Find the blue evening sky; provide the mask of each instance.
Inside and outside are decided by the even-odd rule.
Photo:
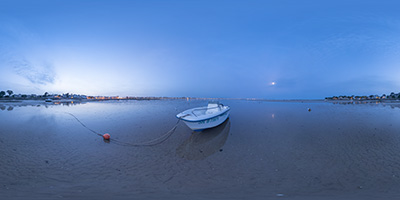
[[[232,0],[140,0],[0,0],[0,90],[12,89],[16,93],[62,93],[66,92],[93,95],[150,96],[230,97],[281,99],[318,98],[336,95],[359,95],[380,94],[400,91],[400,1],[336,0],[259,0],[238,1]]]

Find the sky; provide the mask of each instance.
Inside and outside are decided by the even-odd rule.
[[[387,94],[400,91],[400,1],[338,0],[242,0],[76,0],[0,0],[0,90],[12,90],[18,94],[68,93],[94,95],[194,97],[288,99],[316,99],[337,95],[354,95]]]

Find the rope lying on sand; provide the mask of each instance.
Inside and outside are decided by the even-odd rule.
[[[73,117],[84,127],[95,134],[100,135],[98,136],[102,136],[103,135],[93,130],[88,127],[82,122],[74,115],[72,113],[66,112],[64,112],[72,116]]]
[[[169,138],[176,129],[181,119],[182,118],[179,118],[175,125],[167,132],[159,137],[149,141],[141,143],[131,143],[125,142],[118,140],[110,138],[110,141],[112,141],[117,144],[124,146],[152,146],[160,144]],[[66,112],[65,113],[70,115],[85,128],[95,134],[99,136],[103,137],[103,135],[93,130],[88,127],[74,115],[72,113]]]

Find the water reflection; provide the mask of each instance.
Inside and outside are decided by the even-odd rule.
[[[0,105],[0,110],[5,111],[3,110],[12,111],[14,108],[15,107],[11,105],[5,106],[7,105]]]
[[[46,102],[42,101],[44,102],[39,101],[29,102],[19,101],[21,102],[5,102],[4,104],[0,104],[0,110],[4,110],[11,111],[16,107],[27,107],[31,106],[34,107],[38,107],[43,106],[47,108],[50,106],[60,106],[58,105],[65,106],[71,106],[88,103],[85,101],[62,101]]]
[[[81,102],[83,101],[62,101],[58,102],[50,102],[50,104],[57,105],[67,106],[71,106],[81,104],[85,104],[86,102],[87,101]]]
[[[345,105],[360,104],[378,104],[382,102],[379,101],[339,101],[335,102],[330,102],[334,104]]]
[[[221,149],[224,145],[228,137],[230,129],[230,122],[229,117],[225,122],[220,125],[216,127],[211,129],[207,129],[200,132],[195,132],[177,148],[176,153],[181,157],[190,160],[201,160],[219,151],[223,151]]]
[[[398,101],[385,101],[375,100],[371,100],[369,101],[337,101],[331,102],[332,104],[339,105],[381,105],[385,107],[387,106],[393,109],[396,108],[400,108],[400,102]]]
[[[384,107],[389,106],[393,109],[396,108],[400,108],[400,104],[389,104],[385,105],[386,104],[383,105]]]

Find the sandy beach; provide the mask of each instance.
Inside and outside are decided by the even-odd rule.
[[[0,102],[0,192],[3,199],[296,199],[400,199],[400,175],[400,109],[398,103],[337,104],[332,102],[316,101],[275,102],[232,100],[220,101],[231,108],[231,114],[228,120],[216,128],[193,133],[182,121],[168,139],[154,146],[127,146],[112,141],[108,143],[88,129],[101,133],[109,133],[113,139],[134,144],[145,143],[169,131],[177,122],[175,115],[183,110],[206,105],[207,101],[196,100],[192,101],[177,100],[136,101],[130,100],[59,104],[38,102]],[[81,125],[71,114],[87,127]]]

